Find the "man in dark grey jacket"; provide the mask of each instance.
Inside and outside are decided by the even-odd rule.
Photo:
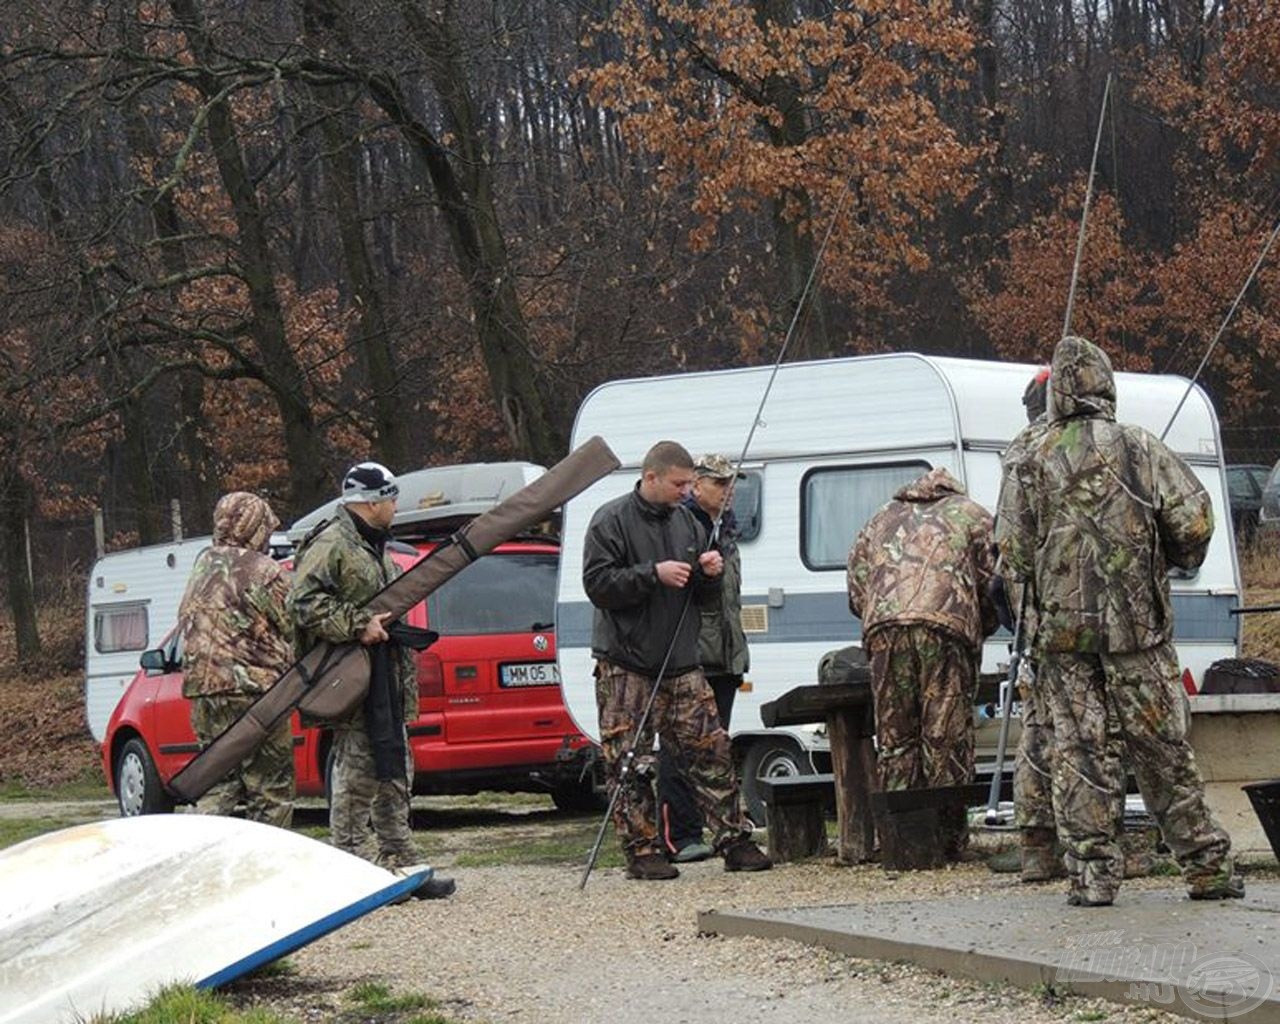
[[[728,731],[736,693],[749,666],[749,653],[741,619],[741,559],[736,518],[730,505],[735,474],[732,462],[722,454],[709,453],[696,458],[692,493],[684,502],[705,530],[712,531],[718,518],[721,524],[713,548],[721,553],[724,564],[717,601],[700,606],[699,662],[714,694],[721,726]],[[676,864],[708,859],[714,851],[701,840],[704,826],[692,788],[670,746],[661,747],[659,761],[658,794],[661,836],[664,848]]]
[[[636,751],[633,766],[615,804],[613,817],[633,879],[657,880],[679,876],[662,852],[655,817],[653,736],[655,731],[685,764],[699,806],[728,870],[765,870],[772,864],[749,838],[752,828],[743,811],[727,733],[720,723],[715,698],[698,663],[699,607],[717,603],[724,560],[718,552],[707,549],[707,535],[691,511],[682,505],[694,478],[693,459],[680,444],[663,440],[645,454],[641,478],[633,491],[600,507],[593,518],[584,543],[583,587],[596,609],[593,633],[601,743],[610,784],[619,786],[620,768],[628,748]],[[643,735],[634,735],[660,671],[662,679]]]

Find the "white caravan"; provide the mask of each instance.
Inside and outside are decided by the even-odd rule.
[[[845,577],[847,553],[862,524],[902,485],[934,466],[947,466],[977,502],[994,511],[1000,482],[999,454],[1026,422],[1021,396],[1036,366],[897,353],[783,365],[761,414],[734,501],[742,531],[743,621],[750,647],[751,669],[734,705],[733,730],[750,804],[760,799],[750,781],[761,775],[827,770],[829,758],[822,730],[763,730],[759,706],[798,684],[815,683],[822,653],[860,640],[860,623],[848,610]],[[577,413],[571,444],[600,434],[624,464],[565,507],[556,627],[565,702],[583,733],[599,738],[591,653],[592,610],[581,583],[584,533],[596,508],[635,485],[644,453],[657,439],[676,439],[694,454],[717,451],[737,460],[765,389],[769,366],[608,382],[589,393]],[[1188,462],[1211,496],[1218,525],[1204,565],[1193,577],[1173,580],[1177,650],[1197,682],[1213,660],[1238,655],[1238,624],[1228,613],[1241,595],[1216,415],[1204,392],[1195,388],[1174,423],[1166,442]],[[1161,434],[1188,385],[1186,378],[1122,373],[1117,374],[1118,418]],[[997,671],[1008,657],[1006,636],[985,645],[983,671]]]
[[[88,579],[86,630],[86,715],[90,731],[96,741],[102,742],[108,720],[139,667],[139,654],[158,645],[176,624],[178,609],[196,558],[211,542],[211,537],[205,536],[176,542],[153,545],[110,553],[97,560]]]

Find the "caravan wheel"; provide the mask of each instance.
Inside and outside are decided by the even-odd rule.
[[[813,774],[810,758],[802,752],[798,744],[785,737],[770,737],[755,740],[745,753],[742,765],[742,793],[748,815],[755,824],[767,827],[767,813],[759,780]]]
[[[125,743],[116,762],[115,777],[116,789],[121,815],[126,816],[172,812],[175,804],[163,786],[153,760],[145,744],[140,738],[134,737]]]

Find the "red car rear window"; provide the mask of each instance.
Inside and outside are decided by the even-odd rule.
[[[429,627],[446,636],[544,631],[553,628],[558,558],[555,553],[494,553],[482,558],[427,597]]]

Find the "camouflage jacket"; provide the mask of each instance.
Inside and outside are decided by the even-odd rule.
[[[848,558],[849,609],[862,620],[864,638],[884,625],[925,624],[938,627],[978,648],[983,638],[996,630],[997,619],[987,591],[994,572],[991,514],[966,496],[962,485],[943,468],[937,468],[902,489],[863,527]]]
[[[321,642],[342,643],[357,641],[373,614],[362,607],[401,572],[385,549],[380,552],[360,534],[351,512],[341,505],[332,519],[312,533],[301,544],[295,558],[295,575],[287,604],[294,619],[299,657]],[[409,650],[401,648],[400,657],[392,660],[399,670],[397,683],[401,688],[406,723],[418,717],[418,698],[413,657]],[[364,728],[363,711],[358,709],[344,725],[353,728]]]
[[[748,646],[741,619],[741,595],[742,575],[740,550],[737,541],[736,521],[730,508],[723,516],[718,548],[724,560],[717,600],[712,604],[701,606],[698,645],[699,663],[707,675],[744,675],[749,669],[750,662]],[[684,503],[709,533],[714,525],[711,516],[704,512],[692,496]]]
[[[287,572],[264,552],[270,534],[279,523],[265,500],[243,491],[225,495],[215,507],[213,545],[198,556],[179,609],[178,624],[183,646],[183,694],[189,698],[229,694],[258,694],[269,688],[292,662],[292,624],[285,609],[289,584]]]
[[[1185,463],[1145,429],[1115,423],[1115,385],[1109,359],[1099,348],[1080,338],[1067,337],[1056,346],[1053,363],[1049,423],[1042,437],[1006,481],[997,532],[1002,557],[1015,581],[1034,583],[1039,615],[1034,648],[1038,652],[1121,653],[1150,649],[1172,636],[1172,613],[1167,572],[1170,565],[1194,570],[1203,562],[1214,525],[1209,497]]]
[[[1036,448],[1048,427],[1047,414],[1042,413],[1026,425],[1012,440],[1001,456],[1002,482],[997,507],[996,528],[999,533],[999,522],[1010,514],[1009,506],[1013,492],[1010,482],[1021,464]],[[1013,616],[1023,616],[1021,645],[1023,650],[1031,649],[1036,629],[1036,603],[1033,591],[1028,593],[1024,607],[1023,602],[1023,592],[1025,584],[1015,579],[1002,555],[997,558],[996,573],[1005,579],[1008,599]]]

